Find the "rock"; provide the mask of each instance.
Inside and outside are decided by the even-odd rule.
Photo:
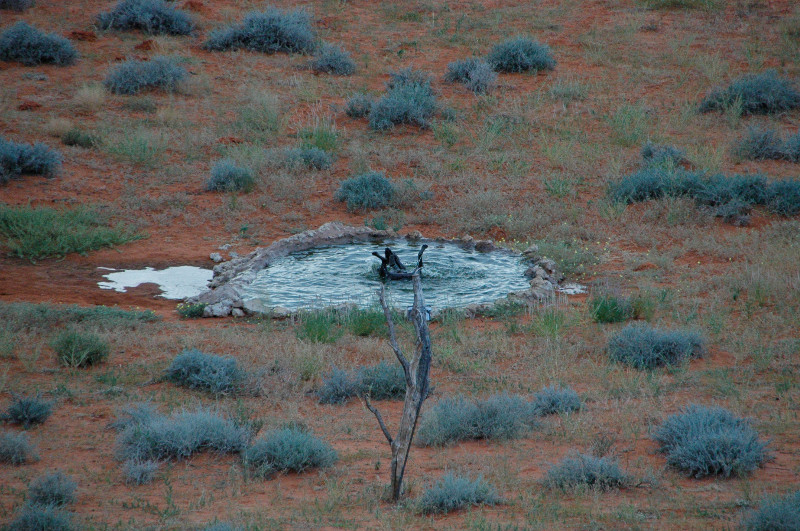
[[[224,259],[220,253],[214,253],[210,254],[209,258],[216,263],[222,262]]]
[[[277,318],[286,318],[292,315],[292,311],[287,308],[280,306],[278,306],[271,309],[271,313],[272,317]]]
[[[231,248],[232,245],[230,244],[225,244],[218,247],[221,250],[226,251]]]
[[[552,259],[546,258],[542,258],[536,264],[543,269],[547,274],[553,282],[558,283],[562,281],[564,277],[557,269],[557,264]]]
[[[467,234],[468,235],[464,235],[461,239],[462,245],[463,248],[468,250],[473,249],[475,245],[475,241],[473,237]]]
[[[46,74],[39,72],[27,72],[22,75],[23,79],[27,79],[37,81],[44,81],[48,80],[48,76]]]
[[[475,242],[475,250],[479,252],[489,252],[495,250],[496,246],[494,244],[491,240],[479,240]]]
[[[242,309],[238,308],[233,308],[231,311],[231,315],[234,317],[244,317],[245,313]]]
[[[230,315],[231,311],[230,305],[221,302],[215,304],[207,305],[204,309],[203,317],[224,317]]]
[[[262,299],[249,299],[243,301],[243,308],[247,313],[254,314],[266,314],[270,313],[271,308],[264,303]]]
[[[417,241],[422,240],[423,236],[420,231],[413,231],[407,235],[406,239],[410,241]]]
[[[527,249],[522,252],[522,255],[529,259],[534,259],[532,258],[538,257],[539,250],[538,245],[534,244],[531,244]]]
[[[482,315],[486,313],[492,309],[494,305],[493,304],[485,303],[481,304],[477,303],[472,304],[468,305],[464,308],[465,316],[469,318],[473,318]]]

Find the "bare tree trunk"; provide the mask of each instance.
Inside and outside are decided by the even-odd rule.
[[[410,363],[406,358],[398,345],[390,310],[385,299],[385,290],[382,285],[379,293],[380,301],[388,324],[390,344],[404,371],[406,382],[406,391],[403,410],[397,435],[393,439],[385,424],[380,413],[371,403],[368,395],[364,396],[366,407],[375,415],[384,434],[390,444],[392,454],[391,469],[391,488],[393,501],[398,501],[402,493],[402,482],[422,403],[427,397],[429,386],[429,375],[432,352],[419,271],[418,267],[412,275],[414,301],[410,316],[415,328],[417,338],[414,355]]]

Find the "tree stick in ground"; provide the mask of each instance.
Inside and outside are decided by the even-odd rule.
[[[417,422],[423,401],[427,398],[429,387],[429,375],[432,353],[423,295],[421,285],[420,268],[416,268],[412,277],[414,296],[414,302],[410,314],[416,333],[415,354],[409,362],[398,345],[390,310],[386,302],[385,290],[382,285],[378,295],[388,324],[390,344],[404,371],[406,382],[406,391],[402,415],[396,438],[392,437],[380,413],[372,404],[368,396],[364,396],[366,406],[375,416],[391,448],[392,455],[391,468],[391,491],[393,501],[398,501],[402,493],[402,482]]]

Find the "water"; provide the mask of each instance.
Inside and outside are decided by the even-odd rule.
[[[420,245],[399,240],[380,243],[361,243],[324,247],[290,254],[260,272],[253,283],[243,288],[243,298],[248,299],[259,299],[270,307],[282,307],[292,310],[316,308],[345,303],[354,303],[362,308],[378,304],[377,292],[381,282],[378,276],[379,260],[370,254],[375,250],[382,255],[385,247],[390,246],[399,256],[409,271],[413,270]],[[423,257],[424,264],[422,283],[426,304],[432,308],[461,307],[474,303],[490,303],[512,292],[529,288],[529,281],[523,276],[527,266],[518,255],[500,251],[485,253],[465,250],[452,243],[430,243]],[[386,281],[388,299],[394,307],[409,307],[413,301],[412,283],[408,281]]]
[[[116,271],[103,275],[108,280],[97,284],[102,289],[112,289],[118,292],[126,292],[127,288],[135,287],[145,283],[153,283],[158,284],[162,291],[162,298],[178,300],[197,295],[206,289],[207,285],[213,274],[212,270],[191,266],[178,266],[156,271],[150,267],[139,270],[130,270]],[[108,270],[108,268],[98,268]]]

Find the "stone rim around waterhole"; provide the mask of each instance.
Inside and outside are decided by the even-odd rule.
[[[519,257],[520,268],[526,280],[520,284],[524,289],[514,291],[490,301],[462,306],[466,316],[475,316],[490,311],[497,302],[517,302],[529,305],[552,299],[563,278],[553,261],[539,255],[535,245],[520,253],[495,245],[491,240],[475,240],[470,237],[459,239],[424,239],[418,231],[401,237],[392,231],[381,231],[365,227],[348,226],[338,222],[329,222],[317,229],[308,231],[280,240],[265,248],[260,248],[245,256],[217,265],[214,269],[214,277],[209,285],[210,289],[195,297],[187,298],[186,303],[205,305],[204,316],[213,317],[232,315],[263,314],[275,317],[285,317],[297,311],[283,306],[267,306],[257,299],[247,298],[253,283],[258,281],[261,271],[279,263],[291,254],[349,244],[391,242],[396,246],[401,244],[401,254],[410,270],[416,265],[416,250],[412,253],[407,250],[410,246],[416,249],[425,242],[430,246],[452,245],[465,250],[474,250],[481,253],[498,252],[510,257]],[[370,256],[372,248],[365,247],[365,255],[377,264],[377,259]],[[428,263],[430,247],[423,260]],[[430,304],[431,298],[426,296],[426,303]]]

